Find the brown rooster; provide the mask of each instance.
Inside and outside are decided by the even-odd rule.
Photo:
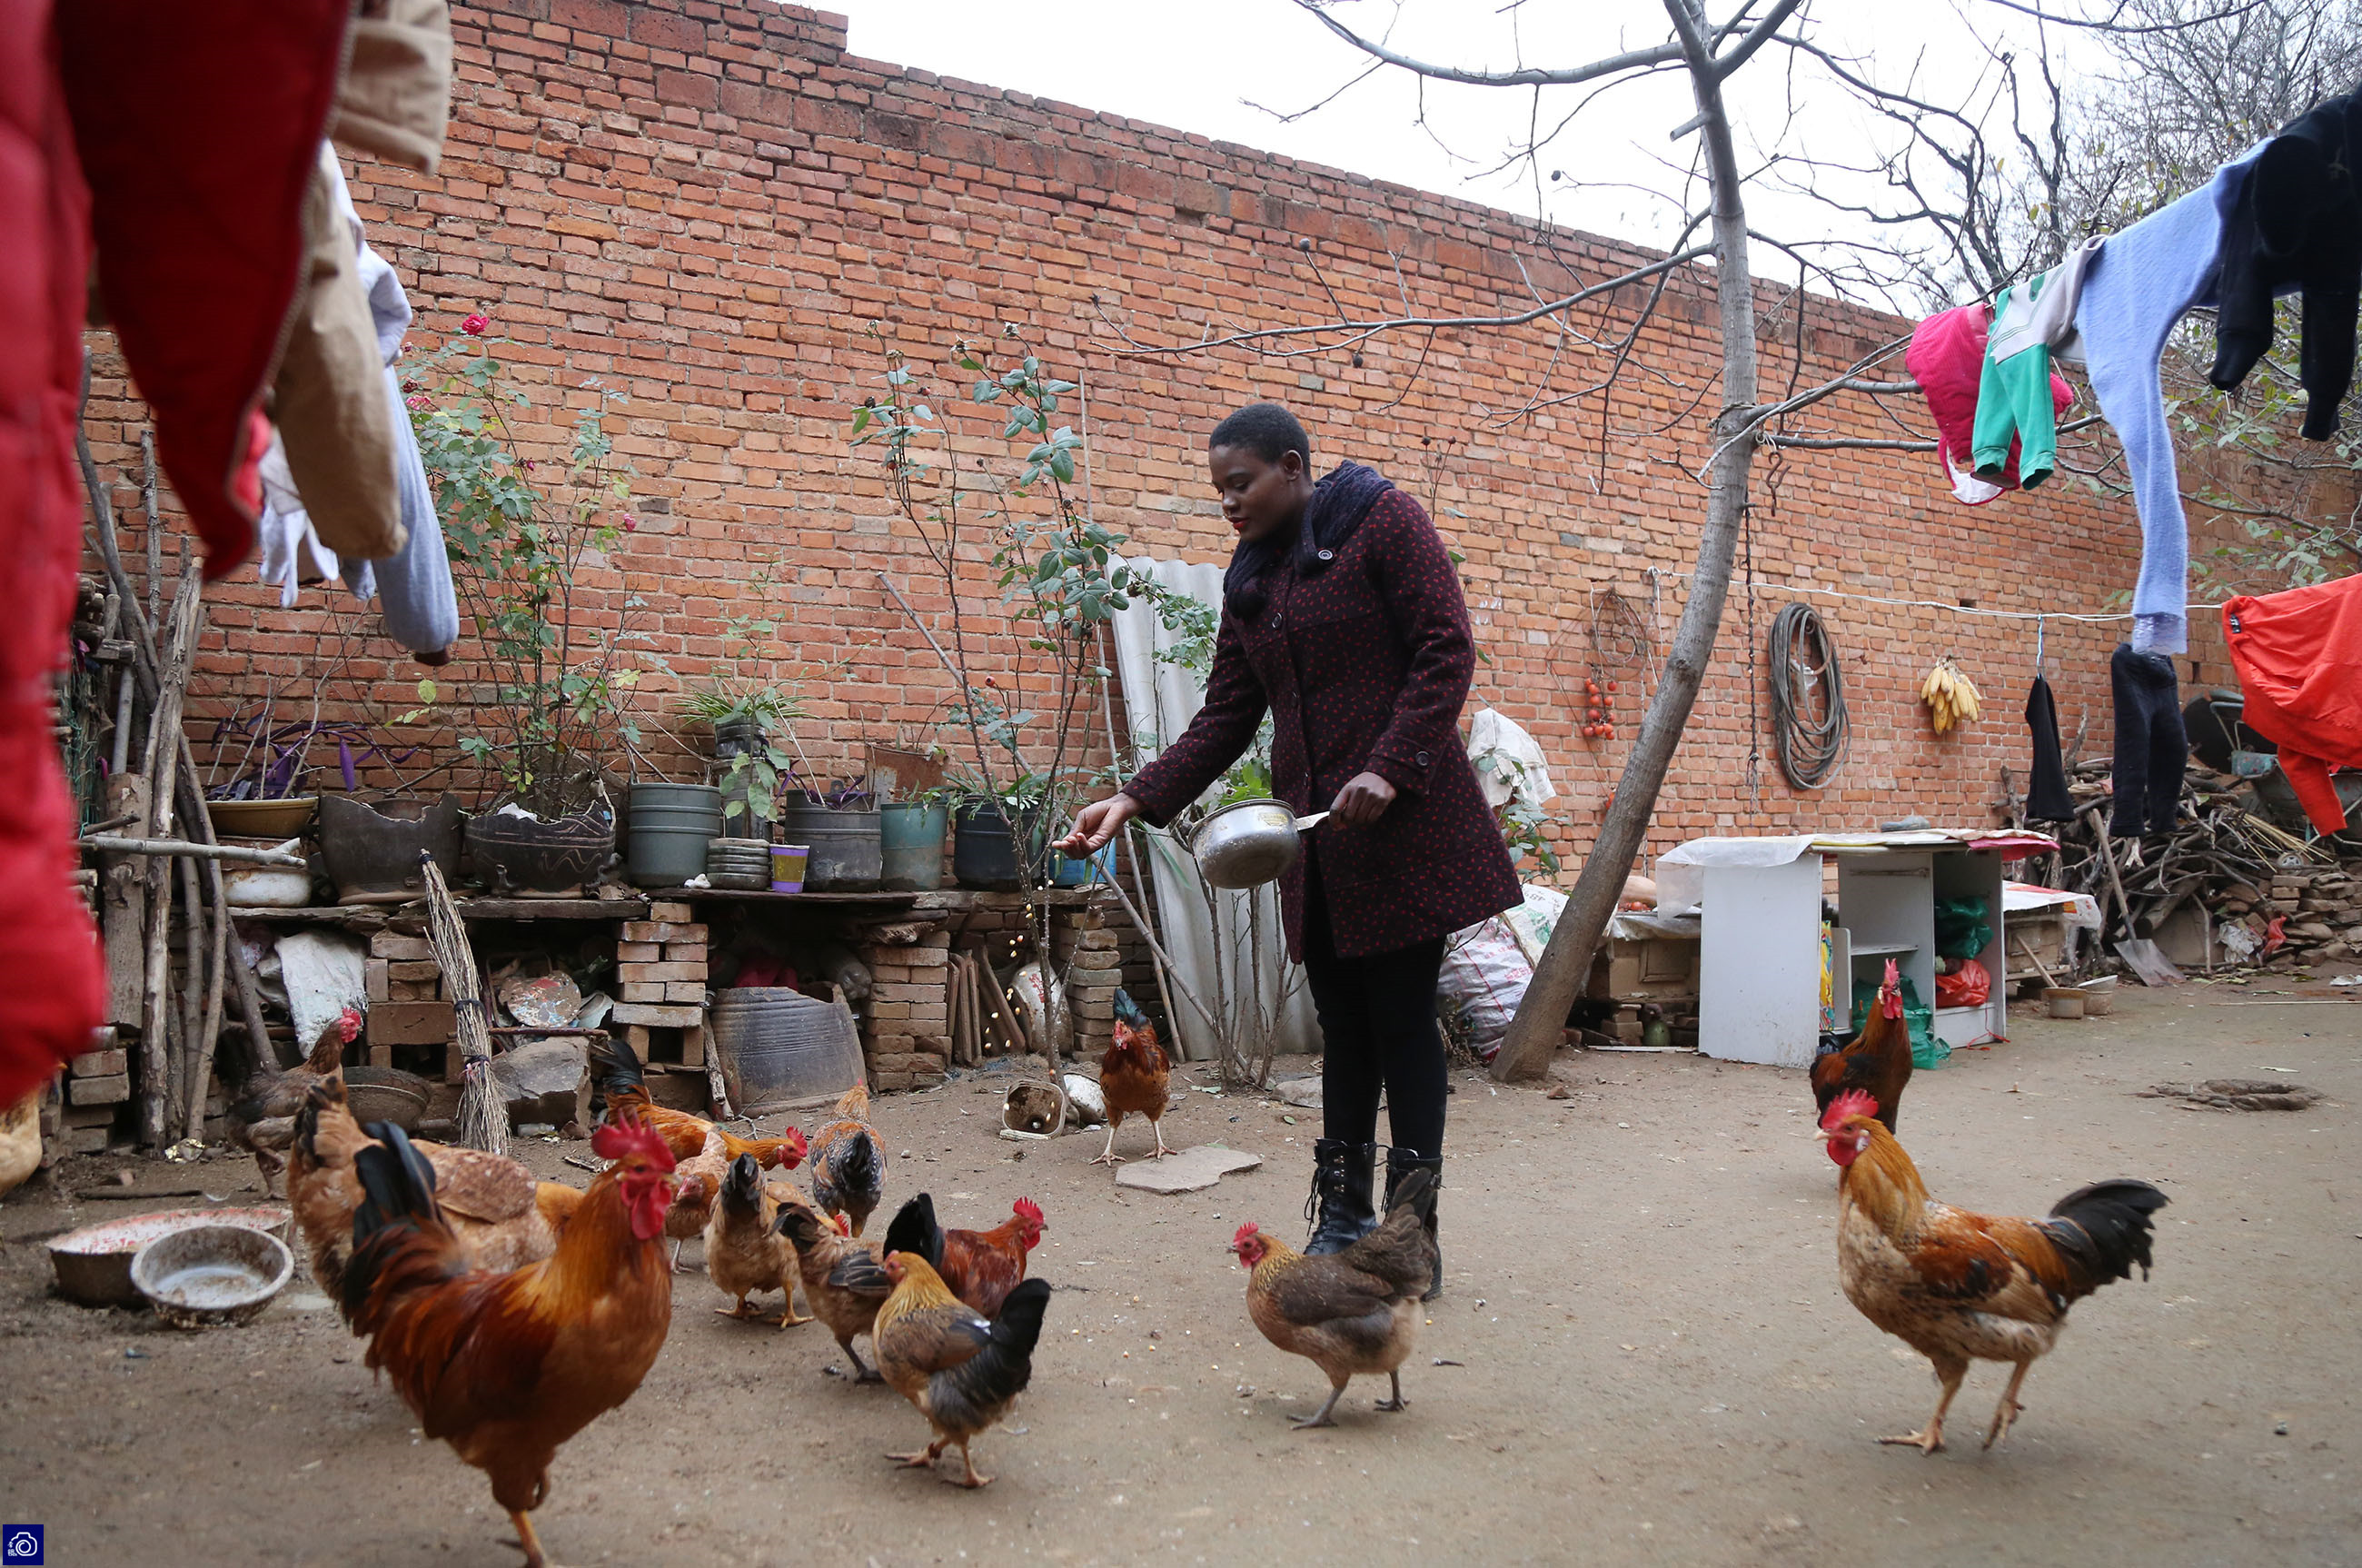
[[[881,1375],[859,1357],[852,1343],[855,1336],[871,1331],[878,1309],[891,1291],[892,1282],[883,1270],[877,1248],[849,1237],[839,1227],[840,1222],[811,1209],[783,1206],[775,1223],[795,1247],[808,1307],[828,1328],[856,1370],[856,1382],[879,1382]]]
[[[1310,1359],[1331,1379],[1331,1394],[1313,1416],[1291,1419],[1297,1429],[1333,1426],[1333,1409],[1352,1375],[1385,1373],[1391,1378],[1392,1397],[1375,1405],[1382,1411],[1405,1409],[1398,1370],[1412,1350],[1435,1264],[1434,1245],[1424,1228],[1424,1216],[1434,1198],[1431,1173],[1414,1167],[1398,1182],[1388,1215],[1374,1231],[1334,1254],[1302,1255],[1247,1221],[1236,1233],[1230,1248],[1251,1272],[1247,1296],[1251,1318],[1264,1336],[1280,1349]]]
[[[1127,1114],[1140,1114],[1148,1120],[1155,1135],[1154,1159],[1173,1153],[1162,1143],[1161,1121],[1168,1099],[1170,1067],[1153,1025],[1123,989],[1118,988],[1114,999],[1115,1021],[1111,1043],[1102,1057],[1098,1083],[1107,1106],[1108,1133],[1106,1147],[1091,1163],[1120,1164],[1113,1150],[1115,1136]]]
[[[1872,1113],[1891,1132],[1894,1131],[1901,1096],[1914,1071],[1912,1044],[1904,1014],[1897,964],[1890,957],[1871,1015],[1858,1037],[1837,1051],[1819,1056],[1813,1064],[1809,1075],[1818,1110],[1825,1113],[1839,1095],[1851,1089],[1869,1094],[1876,1108]]]
[[[284,1154],[294,1136],[295,1118],[305,1103],[307,1089],[326,1077],[341,1072],[343,1049],[359,1036],[364,1021],[360,1010],[348,1007],[320,1033],[304,1063],[292,1068],[259,1071],[249,1077],[227,1111],[229,1141],[252,1154],[262,1178],[265,1198],[273,1196],[273,1183],[286,1166]]]
[[[411,1146],[433,1169],[439,1205],[457,1240],[478,1267],[506,1270],[549,1256],[568,1219],[581,1201],[582,1192],[561,1183],[539,1182],[516,1160],[467,1148],[414,1141]],[[381,1146],[351,1116],[340,1071],[310,1087],[289,1152],[285,1181],[295,1222],[306,1243],[314,1276],[331,1296],[339,1290],[351,1249],[354,1216],[365,1198],[355,1160],[361,1150]]]
[[[743,1139],[702,1117],[654,1104],[645,1088],[645,1067],[625,1039],[617,1034],[606,1043],[613,1058],[602,1086],[611,1119],[627,1108],[663,1136],[677,1161],[686,1161],[700,1153],[709,1132],[719,1132],[730,1159],[751,1153],[763,1169],[793,1170],[803,1159],[807,1149],[802,1133],[789,1126],[776,1139]]]
[[[734,1157],[723,1182],[712,1217],[704,1232],[704,1255],[708,1275],[718,1289],[737,1298],[734,1308],[715,1309],[722,1315],[745,1320],[749,1315],[748,1295],[779,1289],[786,1298],[777,1324],[782,1328],[812,1320],[794,1313],[792,1297],[799,1272],[794,1247],[777,1231],[776,1221],[785,1187],[764,1182],[756,1155],[745,1154]]]
[[[997,1315],[1012,1288],[1026,1277],[1028,1255],[1039,1244],[1043,1232],[1043,1210],[1029,1198],[1021,1198],[1012,1205],[1012,1218],[990,1231],[943,1230],[937,1221],[930,1193],[920,1193],[905,1203],[889,1226],[883,1243],[887,1252],[905,1251],[922,1256],[960,1300],[988,1319]]]
[[[883,1377],[931,1422],[936,1439],[922,1452],[889,1455],[911,1468],[931,1467],[946,1446],[959,1446],[965,1473],[957,1484],[974,1489],[993,1480],[976,1472],[969,1448],[973,1439],[999,1420],[1030,1381],[1032,1354],[1037,1345],[1051,1289],[1040,1279],[1016,1285],[998,1314],[989,1319],[961,1302],[923,1258],[907,1252],[889,1252],[882,1265],[894,1288],[876,1315],[873,1342]]]
[[[822,1212],[844,1215],[850,1222],[850,1235],[859,1238],[867,1220],[882,1200],[885,1163],[880,1142],[867,1121],[869,1099],[866,1086],[856,1085],[840,1099],[835,1108],[836,1120],[816,1131],[810,1142],[810,1176],[812,1201]]]
[[[671,1318],[672,1289],[657,1246],[670,1197],[671,1154],[660,1136],[648,1128],[611,1123],[593,1133],[593,1150],[614,1164],[594,1178],[550,1257],[507,1273],[475,1268],[436,1202],[434,1171],[398,1129],[379,1122],[369,1129],[381,1143],[356,1156],[367,1198],[356,1216],[353,1253],[341,1288],[341,1307],[355,1333],[370,1338],[367,1364],[388,1375],[428,1439],[446,1441],[463,1461],[487,1473],[497,1503],[510,1514],[530,1568],[547,1565],[529,1515],[548,1495],[548,1469],[560,1444],[635,1394],[662,1347]]]
[[[665,1220],[665,1234],[671,1242],[670,1265],[673,1273],[686,1272],[679,1262],[684,1241],[702,1236],[712,1219],[723,1182],[732,1163],[724,1135],[720,1128],[709,1128],[697,1154],[678,1165],[673,1199]],[[651,1127],[661,1137],[664,1130]]]
[[[1879,1440],[1934,1453],[1943,1447],[1943,1421],[1973,1359],[2012,1363],[2014,1369],[1984,1440],[1988,1449],[2005,1437],[2021,1408],[2016,1399],[2032,1363],[2054,1348],[2071,1303],[2140,1266],[2145,1277],[2151,1264],[2151,1216],[2169,1200],[2148,1182],[2120,1178],[2082,1187],[2058,1202],[2044,1220],[1986,1217],[1933,1201],[1912,1160],[1875,1114],[1868,1094],[1852,1089],[1838,1097],[1821,1122],[1827,1153],[1841,1169],[1838,1249],[1841,1284],[1849,1299],[1876,1326],[1903,1339],[1930,1360],[1942,1388],[1937,1404],[1923,1430]]]

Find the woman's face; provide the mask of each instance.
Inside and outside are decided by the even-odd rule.
[[[1274,462],[1246,445],[1220,445],[1209,447],[1209,470],[1226,519],[1241,540],[1253,542],[1298,524],[1312,490],[1302,455],[1289,450]]]

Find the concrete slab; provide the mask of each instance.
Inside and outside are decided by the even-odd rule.
[[[1164,1194],[1187,1193],[1212,1187],[1225,1175],[1255,1169],[1263,1163],[1258,1155],[1217,1145],[1201,1145],[1175,1153],[1163,1160],[1142,1159],[1130,1161],[1118,1166],[1116,1179],[1120,1186]]]

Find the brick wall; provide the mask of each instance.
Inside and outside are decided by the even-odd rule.
[[[1716,394],[1710,278],[1679,274],[1612,403],[1554,401],[1596,379],[1631,304],[1613,299],[1573,312],[1568,326],[1376,338],[1353,352],[1295,339],[1286,357],[1233,349],[1177,359],[1124,358],[1122,348],[1327,316],[1330,290],[1349,312],[1495,313],[1634,265],[1633,248],[1563,231],[1544,237],[1504,214],[1153,127],[848,56],[840,18],[741,0],[492,0],[458,7],[458,95],[440,178],[359,162],[352,187],[375,244],[412,283],[417,346],[485,310],[544,411],[585,402],[589,378],[629,392],[620,447],[635,467],[637,528],[585,586],[611,613],[636,595],[649,651],[689,671],[721,657],[721,622],[758,604],[777,609],[797,669],[815,677],[801,734],[822,768],[849,771],[862,744],[926,739],[950,683],[875,580],[885,569],[938,622],[949,600],[892,515],[874,451],[848,447],[845,414],[879,373],[872,330],[922,365],[1015,322],[1057,371],[1087,383],[1090,504],[1141,551],[1220,560],[1228,544],[1201,472],[1203,434],[1230,407],[1279,397],[1305,416],[1321,458],[1373,461],[1425,499],[1459,551],[1485,657],[1476,694],[1533,730],[1551,755],[1564,845],[1579,855],[1614,784],[1646,693],[1623,679],[1616,741],[1579,738],[1595,591],[1618,590],[1666,636],[1683,604],[1703,502],[1697,428]],[[2138,560],[2133,508],[2068,482],[1970,511],[1946,495],[1926,454],[1793,453],[1758,493],[1750,550],[1759,589],[1734,588],[1721,645],[1659,812],[1652,849],[1696,834],[1858,823],[1915,811],[1939,821],[1985,822],[2003,768],[2025,766],[2020,707],[2035,657],[2032,624],[1816,597],[1844,651],[1854,746],[1832,788],[1800,795],[1765,755],[1749,790],[1750,735],[1769,728],[1748,665],[1790,584],[2014,611],[2120,611]],[[312,591],[292,615],[245,585],[220,595],[192,711],[204,722],[273,680],[308,702],[307,678],[355,621]],[[1907,327],[1889,317],[1809,301],[1767,283],[1766,387],[1831,374]],[[2087,753],[2107,748],[2105,659],[2122,627],[2051,622],[2047,638],[2067,737],[2088,720]],[[327,703],[384,717],[410,706],[417,671],[381,642],[358,645]],[[1939,654],[1955,656],[1986,691],[1989,717],[1962,735],[1933,737],[1913,693]],[[103,458],[120,465],[139,411],[103,353],[92,414]],[[998,589],[978,551],[961,582],[971,633],[997,615]],[[1903,435],[1853,397],[1825,405],[1821,431]],[[447,757],[450,731],[415,728],[410,772]],[[2229,678],[2203,618],[2190,675]],[[439,680],[464,703],[475,668],[464,650]],[[664,725],[669,676],[651,671],[642,699]],[[654,735],[652,755],[680,777],[673,741]],[[1000,636],[987,666],[1007,668],[1014,639]]]

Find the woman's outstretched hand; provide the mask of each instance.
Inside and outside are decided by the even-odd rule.
[[[1120,830],[1124,823],[1140,813],[1140,803],[1128,795],[1120,793],[1086,807],[1076,817],[1074,830],[1054,846],[1064,854],[1081,858],[1106,845]]]
[[[1335,798],[1330,811],[1337,821],[1346,825],[1362,826],[1375,823],[1396,798],[1396,790],[1386,779],[1374,772],[1363,771],[1351,778]]]

